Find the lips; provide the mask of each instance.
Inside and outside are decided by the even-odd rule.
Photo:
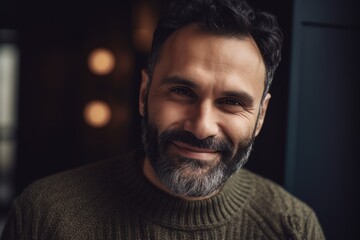
[[[201,160],[213,160],[217,157],[219,153],[217,151],[210,149],[196,147],[182,142],[174,141],[173,140],[172,145],[173,147],[174,145],[174,150],[180,154],[181,155],[185,157]]]

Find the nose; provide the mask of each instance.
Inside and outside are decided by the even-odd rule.
[[[204,102],[205,103],[200,103],[189,112],[184,123],[184,130],[188,131],[192,133],[199,139],[207,139],[205,138],[216,136],[219,132],[218,118],[216,114],[216,110],[212,104]]]

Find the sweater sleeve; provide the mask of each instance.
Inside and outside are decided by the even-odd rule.
[[[320,224],[314,212],[310,209],[310,211],[303,218],[298,215],[289,215],[284,218],[283,219],[283,223],[286,230],[286,235],[285,239],[300,240],[323,240],[326,238],[325,237]]]
[[[314,212],[312,210],[309,215],[305,224],[305,228],[304,235],[303,239],[313,239],[320,240],[325,239],[325,237],[319,222]]]

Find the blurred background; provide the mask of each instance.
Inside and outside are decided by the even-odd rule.
[[[138,92],[140,80],[140,72],[146,65],[154,28],[164,1],[158,0],[78,2],[67,3],[44,2],[40,3],[2,0],[0,4],[0,235],[11,201],[27,186],[37,179],[68,169],[119,155],[141,146],[139,135],[140,117],[138,113]],[[275,13],[284,33],[283,60],[276,74],[271,91],[272,97],[263,129],[255,144],[255,149],[246,167],[278,183],[311,206],[316,212],[328,239],[351,239],[357,235],[356,218],[359,214],[358,139],[359,134],[358,93],[360,79],[358,71],[360,48],[359,2],[352,0],[248,0],[253,7]]]

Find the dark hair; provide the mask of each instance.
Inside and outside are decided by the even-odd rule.
[[[150,79],[152,78],[153,71],[161,53],[161,50],[167,38],[175,31],[183,27],[196,22],[204,31],[213,34],[224,36],[240,38],[251,36],[255,41],[260,51],[266,67],[265,89],[264,94],[268,92],[276,69],[281,59],[281,53],[282,33],[278,26],[276,19],[272,14],[262,11],[255,11],[243,0],[172,0],[169,4],[159,21],[155,31],[147,69]]]

